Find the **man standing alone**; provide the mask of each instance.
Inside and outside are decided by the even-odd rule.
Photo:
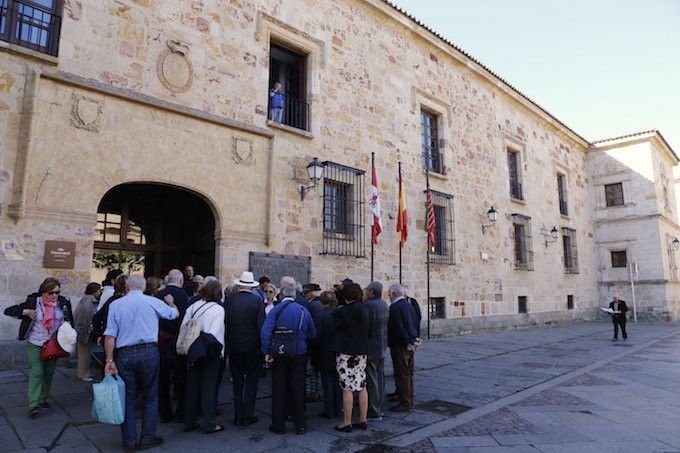
[[[619,293],[614,293],[613,297],[613,301],[609,303],[609,308],[613,310],[612,320],[614,327],[614,336],[612,341],[618,341],[618,331],[620,326],[623,339],[627,341],[626,322],[626,314],[628,310],[627,305],[625,301],[619,299]]]
[[[235,426],[247,426],[257,422],[258,418],[254,414],[258,380],[262,371],[263,358],[260,348],[260,330],[264,321],[264,306],[262,300],[251,292],[258,284],[254,279],[252,272],[243,272],[240,278],[233,283],[239,288],[237,293],[228,297],[225,302],[226,318],[226,345],[233,382],[235,416],[234,421]]]
[[[367,368],[368,412],[368,418],[380,420],[383,416],[384,388],[384,358],[387,350],[388,320],[389,315],[387,302],[382,299],[383,285],[379,282],[371,282],[365,290],[367,300],[366,304],[369,310],[370,322],[370,335],[368,341]]]
[[[389,296],[391,303],[388,321],[388,344],[390,348],[399,403],[388,410],[395,412],[407,412],[413,409],[413,388],[414,354],[417,350],[419,342],[415,311],[411,304],[406,300],[404,286],[394,283],[389,290]]]
[[[120,376],[125,383],[126,397],[125,419],[121,427],[124,447],[128,449],[148,449],[162,444],[163,439],[156,436],[157,419],[158,415],[159,357],[157,343],[159,319],[173,320],[179,317],[177,307],[170,301],[165,303],[153,297],[142,294],[147,284],[142,275],[132,275],[127,280],[128,293],[111,304],[108,315],[107,327],[104,333],[106,360],[105,372]],[[144,403],[141,439],[137,444],[137,433],[135,417],[135,410],[138,391],[141,392]]]

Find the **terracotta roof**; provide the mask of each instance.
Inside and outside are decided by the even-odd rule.
[[[680,159],[673,149],[663,136],[659,130],[655,129],[649,129],[651,130],[641,131],[620,136],[597,140],[592,142],[591,145],[602,144],[600,143],[629,139],[634,139],[638,137],[649,136],[657,136],[659,139],[676,159],[676,160],[680,161]]]
[[[566,129],[575,135],[586,143],[590,143],[589,141],[569,127],[548,111],[500,76],[464,50],[446,38],[441,34],[423,22],[401,7],[388,0],[381,0],[386,4],[418,25],[426,30],[434,36],[480,66],[484,70],[493,77],[498,80],[538,109],[550,117]]]

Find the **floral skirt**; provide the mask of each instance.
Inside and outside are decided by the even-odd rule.
[[[360,391],[366,387],[366,373],[367,355],[351,355],[340,353],[336,354],[336,367],[339,377],[339,381],[340,385],[343,390]]]

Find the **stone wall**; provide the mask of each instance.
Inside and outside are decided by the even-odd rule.
[[[424,207],[425,176],[421,165],[420,108],[439,113],[446,175],[432,178],[432,188],[454,196],[455,265],[432,266],[431,296],[446,297],[446,320],[438,320],[435,328],[443,333],[470,318],[473,326],[492,315],[521,325],[527,317],[517,315],[517,296],[528,296],[529,315],[545,321],[583,316],[598,304],[596,247],[586,164],[586,142],[479,66],[385,4],[378,0],[306,1],[93,0],[86,2],[66,1],[58,65],[1,52],[0,91],[0,197],[2,212],[0,239],[16,242],[22,261],[0,261],[0,308],[19,300],[48,274],[64,279],[64,291],[77,298],[88,280],[97,204],[106,191],[123,182],[151,182],[173,184],[198,193],[212,206],[218,220],[216,273],[226,281],[247,267],[249,250],[312,256],[312,279],[326,287],[348,276],[365,286],[369,281],[370,259],[322,255],[322,198],[318,188],[303,201],[299,199],[300,172],[313,156],[369,171],[371,151],[375,152],[385,228],[376,250],[376,278],[386,284],[398,281],[398,249],[395,224],[397,205],[397,160],[402,162],[411,224],[404,252],[404,280],[410,294],[425,304],[426,286]],[[307,100],[311,103],[310,133],[301,133],[266,122],[270,41],[281,42],[307,55]],[[531,216],[535,271],[515,271],[511,213]],[[45,239],[75,240],[78,254],[74,271],[54,272],[42,268],[42,247]],[[561,241],[545,245],[541,227],[570,227],[576,229],[580,274],[565,274]],[[509,145],[521,152],[525,199],[521,204],[510,200],[506,151]],[[556,173],[567,175],[570,217],[559,215]],[[498,223],[482,235],[483,216],[491,205],[501,213]],[[5,318],[0,321],[0,338],[12,338],[17,324]],[[566,313],[566,295],[575,295],[576,311]],[[368,198],[369,174],[362,199]]]

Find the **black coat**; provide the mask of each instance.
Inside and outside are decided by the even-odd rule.
[[[225,300],[226,348],[227,352],[232,354],[243,353],[247,353],[260,351],[260,332],[265,318],[264,305],[261,299],[257,296],[249,291],[241,291],[229,297]]]
[[[401,347],[406,348],[414,343],[415,339],[419,337],[419,328],[417,327],[417,314],[415,309],[411,303],[403,298],[390,304],[388,323],[388,343],[389,347]]]
[[[108,316],[109,308],[112,302],[124,296],[121,294],[115,294],[106,300],[104,304],[94,315],[92,321],[92,328],[89,341],[92,343],[96,343],[98,338],[102,337],[106,329],[107,325]]]
[[[314,319],[317,332],[317,336],[314,340],[314,351],[312,357],[312,364],[319,372],[331,372],[336,369],[336,355],[333,349],[333,314],[336,309],[334,306],[325,306],[319,310],[315,319]]]
[[[24,340],[33,324],[33,319],[23,315],[23,310],[27,309],[36,310],[37,298],[41,296],[37,292],[29,295],[24,303],[11,306],[5,309],[4,314],[21,320],[18,338],[20,340]],[[70,300],[64,296],[58,295],[58,304],[64,314],[64,321],[67,321],[73,324],[73,315]]]
[[[156,293],[153,297],[163,300],[165,296],[169,294],[173,296],[175,305],[177,306],[179,313],[178,319],[168,320],[163,319],[159,321],[159,329],[173,337],[176,337],[179,333],[179,328],[186,312],[188,305],[188,300],[189,298],[186,291],[178,286],[168,285],[162,290]]]
[[[626,302],[622,300],[618,300],[619,306],[619,308],[620,314],[615,314],[612,316],[617,317],[625,317],[628,310],[628,308]],[[609,307],[610,309],[614,310],[614,306],[615,302],[614,301],[610,302]]]
[[[368,339],[370,335],[370,316],[368,307],[362,302],[354,302],[337,308],[333,314],[332,326],[333,344],[333,349],[335,352],[353,355],[364,355],[368,353]]]

